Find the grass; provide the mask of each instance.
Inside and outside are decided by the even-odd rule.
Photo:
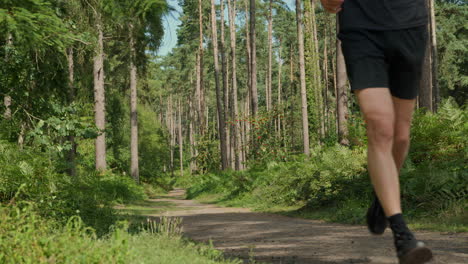
[[[137,215],[146,216],[159,215],[165,212],[180,209],[176,207],[175,203],[163,201],[158,201],[147,200],[143,201],[139,201],[124,205],[119,205],[115,207],[120,214],[125,215]]]

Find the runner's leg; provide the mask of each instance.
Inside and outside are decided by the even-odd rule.
[[[361,111],[367,124],[368,146],[368,169],[373,186],[387,217],[401,213],[400,194],[400,190],[398,172],[392,152],[395,132],[395,115],[394,104],[389,89],[385,88],[370,88],[355,91],[358,99]]]
[[[395,160],[397,171],[401,170],[405,159],[408,153],[410,142],[410,130],[412,118],[415,106],[415,99],[401,99],[396,97],[392,97],[394,107],[395,111],[395,124],[393,145],[393,149],[392,151],[394,160]]]

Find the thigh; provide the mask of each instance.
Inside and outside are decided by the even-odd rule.
[[[393,97],[392,99],[394,107],[395,117],[395,135],[398,137],[405,137],[403,138],[409,137],[411,124],[415,106],[415,99],[404,99]]]
[[[390,92],[388,88],[376,87],[372,87],[372,89],[365,89],[356,91],[356,95],[358,99],[359,105],[368,126],[372,126],[373,124],[386,126],[393,125],[395,118],[394,104]]]

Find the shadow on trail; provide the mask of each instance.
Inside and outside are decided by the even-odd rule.
[[[175,190],[164,198],[156,201],[172,201],[181,209],[164,213],[161,215],[181,217],[184,235],[192,240],[206,243],[211,241],[217,249],[224,251],[226,257],[234,257],[242,259],[248,264],[252,258],[258,263],[291,264],[345,264],[360,263],[393,264],[398,263],[394,250],[391,232],[387,231],[383,236],[371,236],[365,226],[347,225],[321,222],[272,214],[252,212],[244,208],[224,208],[209,204],[202,204],[192,200],[183,200],[184,194],[183,190]],[[417,232],[417,236],[433,249],[436,260],[431,263],[464,264],[468,258],[468,233],[448,234],[432,232]],[[148,217],[157,217],[156,214]]]

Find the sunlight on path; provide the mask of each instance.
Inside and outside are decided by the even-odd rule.
[[[360,263],[393,264],[397,263],[392,242],[391,233],[387,232],[382,236],[370,236],[365,226],[344,225],[282,216],[278,215],[252,212],[244,208],[224,208],[214,205],[202,204],[192,200],[184,200],[185,190],[177,189],[159,199],[148,200],[155,203],[173,203],[175,207],[158,215],[183,217],[184,234],[196,241],[207,242],[211,239],[216,248],[224,251],[227,257],[236,257],[244,259],[246,264],[252,254],[256,261],[279,264],[337,264]],[[462,264],[467,263],[468,255],[468,233],[454,234],[430,232],[418,232],[418,237],[429,245],[434,251],[436,259],[433,263]],[[156,216],[154,213],[147,216]]]

